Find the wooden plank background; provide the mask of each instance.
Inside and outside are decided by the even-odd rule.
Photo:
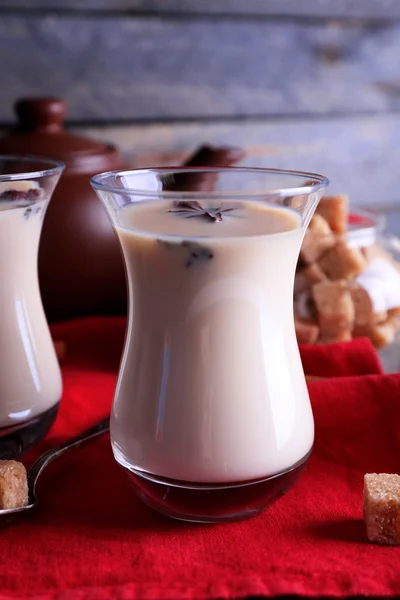
[[[290,20],[226,19],[158,17],[30,15],[3,15],[0,20],[0,78],[2,85],[0,104],[0,122],[11,122],[11,104],[16,97],[31,95],[60,95],[69,102],[69,119],[76,121],[130,121],[162,119],[185,119],[352,113],[400,110],[400,22],[376,23],[311,22]]]
[[[284,15],[297,16],[306,16],[314,18],[322,17],[369,18],[387,18],[400,17],[400,6],[398,0],[0,0],[0,7],[15,10],[19,8],[26,10],[50,9],[54,11],[106,11],[113,12],[122,11],[156,13],[165,13],[170,12],[195,14],[256,15],[280,16]]]
[[[241,164],[251,166],[301,169],[320,173],[329,177],[331,181],[330,192],[347,192],[353,204],[375,207],[379,203],[381,209],[389,210],[392,205],[400,202],[399,183],[400,147],[400,114],[370,117],[339,117],[328,119],[286,119],[275,122],[265,119],[243,122],[229,121],[221,123],[207,123],[200,121],[189,123],[173,123],[125,126],[105,128],[86,128],[85,133],[100,140],[106,139],[115,143],[121,148],[129,165],[139,167],[180,164],[200,143],[239,146],[246,150],[247,157]]]
[[[14,121],[12,103],[21,96],[59,96],[68,100],[68,124],[99,139],[110,139],[120,145],[131,165],[176,164],[201,143],[225,144],[245,147],[248,155],[244,164],[313,170],[325,174],[332,180],[331,190],[348,192],[353,203],[389,208],[400,201],[398,174],[400,159],[400,0],[9,0],[0,0],[0,121],[5,127]]]

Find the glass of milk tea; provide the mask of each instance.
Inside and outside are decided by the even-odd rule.
[[[291,486],[301,472],[312,450],[314,435],[313,417],[294,330],[293,291],[295,269],[303,236],[328,180],[322,176],[306,173],[261,169],[231,168],[161,168],[103,173],[93,178],[91,183],[106,209],[120,243],[125,263],[129,300],[129,312],[125,344],[111,417],[111,442],[116,461],[125,468],[139,497],[164,515],[194,522],[220,522],[248,518],[258,513]]]
[[[44,312],[39,289],[37,262],[39,242],[43,220],[50,199],[64,166],[60,161],[31,157],[5,155],[0,157],[0,375],[0,459],[14,458],[30,448],[44,436],[55,418],[62,391],[60,370]]]

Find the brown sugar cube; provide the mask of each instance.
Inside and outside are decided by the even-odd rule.
[[[392,318],[390,316],[390,311],[382,311],[384,312],[374,313],[374,319],[376,324],[382,324],[390,318],[391,322],[392,320]],[[397,319],[393,319],[393,321],[397,322]]]
[[[28,504],[28,492],[27,475],[26,470],[23,464],[19,462],[10,460],[0,460],[0,509],[6,509],[17,508]]]
[[[375,313],[372,300],[366,289],[354,282],[348,286],[354,306],[355,313],[354,322],[354,329],[357,331],[361,331],[367,328],[367,329],[373,324],[382,322],[387,319],[387,312],[379,313]]]
[[[366,269],[366,261],[361,252],[358,248],[350,248],[344,241],[338,241],[335,246],[325,253],[319,260],[319,265],[328,278],[332,280],[349,279],[356,276]]]
[[[381,348],[393,342],[395,338],[396,330],[396,325],[390,319],[385,322],[380,324],[375,324],[370,328],[369,335],[370,339],[377,349]]]
[[[316,212],[326,220],[333,232],[341,234],[345,232],[347,228],[348,214],[348,196],[344,195],[337,195],[335,196],[326,196],[322,197],[317,207]]]
[[[400,326],[400,307],[393,307],[387,311],[388,318],[395,320],[397,326],[398,323]]]
[[[362,326],[359,325],[354,327],[353,333],[354,337],[369,337],[371,341],[377,349],[382,348],[391,343],[395,340],[395,337],[400,328],[400,313],[395,309],[391,309],[384,313],[378,313],[374,314],[374,322],[371,322]]]
[[[295,321],[295,328],[298,344],[315,344],[318,338],[319,332],[319,328],[317,323],[312,321],[296,318]]]
[[[311,285],[327,280],[327,277],[317,263],[315,263],[310,265],[304,269],[304,275],[308,280],[310,284]]]
[[[345,281],[323,281],[313,286],[312,291],[315,304],[317,310],[318,318],[322,339],[339,340],[347,339],[352,330],[354,321],[354,307],[349,290],[349,287]]]
[[[336,243],[336,236],[331,230],[327,222],[319,215],[314,215],[309,225],[303,241],[300,256],[301,260],[308,264],[316,262],[325,252],[333,247]]]
[[[328,344],[349,341],[351,341],[353,338],[351,330],[347,329],[343,329],[338,331],[336,335],[332,337],[324,336],[322,337],[317,341],[321,344]]]
[[[321,281],[328,280],[325,274],[316,262],[305,267],[302,272],[303,275],[306,279],[308,281],[309,287]]]
[[[396,545],[400,544],[400,476],[396,474],[390,474],[382,473],[380,474],[373,473],[364,475],[364,499],[363,506],[364,520],[366,524],[367,536],[370,541],[382,544],[387,544]]]
[[[327,278],[317,263],[313,263],[304,268],[297,273],[295,277],[294,288],[294,294],[296,298],[303,293],[307,291],[316,283],[327,280]]]
[[[296,296],[307,290],[314,284],[327,279],[326,275],[323,272],[317,263],[313,263],[303,268],[296,273],[294,285],[294,292]]]

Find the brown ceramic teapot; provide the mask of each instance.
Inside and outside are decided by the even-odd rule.
[[[47,318],[52,321],[90,314],[105,314],[123,312],[125,308],[125,277],[119,246],[104,210],[92,189],[89,182],[91,176],[102,171],[123,168],[121,156],[114,146],[100,143],[69,133],[62,128],[66,108],[64,101],[57,99],[25,99],[17,102],[15,108],[19,121],[16,129],[0,140],[0,154],[31,154],[61,159],[67,166],[54,193],[48,209],[43,227],[39,255],[39,276],[43,301]]]
[[[68,132],[63,127],[63,120],[67,107],[61,99],[42,99],[22,99],[16,102],[15,108],[18,118],[17,128],[0,140],[0,154],[30,154],[56,158],[64,162],[66,167],[49,205],[43,226],[39,255],[39,276],[44,306],[48,320],[52,322],[86,315],[105,314],[126,314],[126,289],[124,269],[119,246],[105,211],[89,183],[91,176],[104,171],[125,168],[120,153],[114,146],[97,142]],[[244,155],[241,149],[203,146],[185,164],[192,166],[218,165],[227,166],[240,160]],[[204,190],[213,183],[208,177],[201,185]]]

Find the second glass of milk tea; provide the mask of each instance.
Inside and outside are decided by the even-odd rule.
[[[125,344],[111,416],[111,441],[115,459],[126,470],[139,497],[156,510],[171,517],[196,522],[220,522],[248,518],[260,512],[295,482],[310,456],[314,438],[313,417],[294,329],[293,290],[295,269],[305,230],[328,182],[325,177],[314,174],[263,169],[229,168],[165,168],[104,173],[93,178],[91,182],[107,211],[120,243],[125,263],[129,298],[129,311]]]
[[[64,167],[59,161],[16,155],[5,155],[0,158],[0,459],[15,458],[28,450],[45,436],[56,416],[62,392],[61,374],[42,303],[39,286],[37,260],[40,237],[44,218],[52,194]]]

